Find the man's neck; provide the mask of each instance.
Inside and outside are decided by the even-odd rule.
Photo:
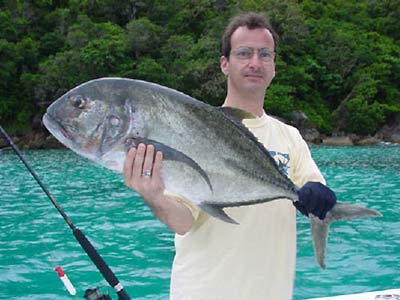
[[[228,94],[224,102],[223,106],[226,106],[235,107],[251,113],[259,117],[263,115],[264,111],[263,106],[264,102],[264,98],[262,97],[254,97],[254,95],[244,95],[241,97],[233,97]]]

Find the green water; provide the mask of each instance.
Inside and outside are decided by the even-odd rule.
[[[340,200],[365,205],[380,210],[385,216],[379,219],[369,219],[336,223],[331,230],[328,247],[327,270],[321,271],[314,260],[310,239],[309,226],[306,218],[298,215],[298,258],[294,296],[297,299],[380,290],[400,287],[400,146],[380,146],[376,147],[312,148],[313,155],[329,184],[336,192]],[[153,218],[151,213],[136,194],[124,187],[121,176],[96,166],[67,150],[25,151],[24,155],[77,227],[86,234],[120,280],[133,299],[168,299],[170,268],[174,253],[173,236],[164,226]],[[0,157],[0,299],[81,299],[86,288],[101,286],[103,291],[109,290],[115,300],[115,295],[75,240],[69,228],[36,183],[11,150],[2,150]],[[75,298],[68,295],[53,269],[58,265],[62,266],[79,293]]]

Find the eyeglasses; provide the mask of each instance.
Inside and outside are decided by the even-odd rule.
[[[256,49],[249,47],[240,47],[236,49],[231,51],[231,55],[232,53],[237,59],[242,60],[248,60],[252,58],[254,54],[255,50],[256,52],[257,50],[258,58],[264,62],[270,62],[274,60],[275,56],[275,52],[272,50],[268,48],[264,48]]]

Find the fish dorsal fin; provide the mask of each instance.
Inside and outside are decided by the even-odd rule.
[[[243,134],[252,140],[269,156],[270,156],[269,152],[268,152],[259,140],[243,123],[243,119],[254,119],[258,117],[251,113],[235,107],[218,107],[219,110],[234,124],[235,124],[238,129],[240,129]]]
[[[230,119],[236,122],[242,123],[242,120],[245,119],[255,119],[256,117],[255,115],[249,112],[243,110],[239,108],[234,107],[230,107],[226,106],[227,107],[219,107],[220,110]]]
[[[227,107],[218,107],[219,110],[232,122],[247,136],[251,139],[254,140],[259,143],[258,138],[242,123],[243,119],[254,119],[258,117],[249,112],[243,110],[239,108],[225,106]]]
[[[279,167],[277,163],[265,147],[259,140],[243,123],[243,119],[254,119],[258,117],[253,114],[238,108],[234,107],[217,107],[224,115],[228,119],[248,138],[253,141],[256,145],[266,156],[275,167],[277,171],[287,177],[287,176]],[[257,173],[257,177],[262,178],[265,180],[268,180],[264,174]],[[245,172],[247,170],[241,169],[242,172]],[[236,168],[236,163],[232,165]],[[295,190],[294,184],[292,189]]]

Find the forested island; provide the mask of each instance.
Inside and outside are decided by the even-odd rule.
[[[299,128],[309,142],[318,142],[329,136],[344,136],[352,142],[367,138],[400,143],[400,0],[311,0],[299,1],[277,0],[197,0],[156,1],[140,0],[119,1],[105,0],[66,0],[0,1],[0,124],[14,136],[32,148],[51,147],[55,145],[41,124],[41,117],[48,105],[68,90],[85,81],[106,76],[125,77],[155,82],[176,89],[213,105],[221,105],[225,96],[225,79],[219,68],[222,32],[230,17],[241,11],[265,12],[280,37],[276,65],[277,74],[266,95],[265,106],[268,113],[279,117]]]

